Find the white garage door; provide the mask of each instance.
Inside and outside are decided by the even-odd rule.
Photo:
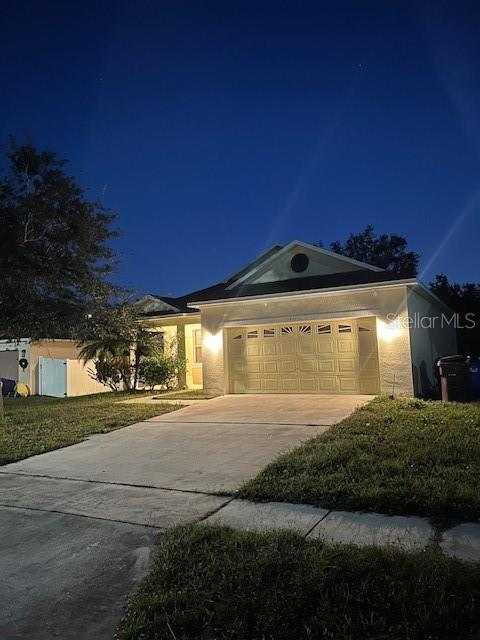
[[[230,392],[235,393],[355,393],[375,394],[379,392],[378,360],[375,317],[361,319],[334,321],[322,321],[251,326],[228,330],[228,349]]]

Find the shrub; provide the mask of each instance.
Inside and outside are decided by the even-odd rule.
[[[182,358],[175,356],[168,356],[162,355],[160,356],[143,358],[140,363],[139,368],[139,379],[141,383],[152,390],[157,386],[161,386],[167,389],[172,389],[177,385],[178,377],[185,369],[186,361]]]
[[[123,378],[123,372],[120,370],[118,358],[110,358],[98,359],[94,361],[94,369],[88,369],[88,373],[91,378],[109,387],[113,391],[118,391],[121,386]]]

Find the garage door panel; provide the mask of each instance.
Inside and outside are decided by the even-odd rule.
[[[371,378],[360,378],[360,393],[369,395],[370,394],[374,394],[378,393],[378,380],[375,376]]]
[[[313,355],[315,352],[315,343],[311,338],[307,340],[305,339],[299,339],[297,342],[297,353],[300,354]]]
[[[228,351],[231,388],[234,393],[313,393],[317,392],[334,393],[378,393],[379,388],[378,373],[378,360],[375,318],[367,318],[350,321],[328,321],[279,325],[260,325],[241,330],[233,329],[228,331]]]
[[[326,377],[324,378],[318,378],[318,385],[319,391],[324,392],[337,392],[336,383],[336,377]]]
[[[318,354],[322,354],[326,353],[330,354],[334,353],[334,342],[330,339],[331,340],[327,340],[321,339],[323,340],[319,340],[316,344],[316,350]]]
[[[278,362],[276,361],[265,360],[264,363],[264,372],[267,374],[275,374],[279,372]]]
[[[264,380],[264,388],[265,392],[269,392],[273,393],[280,392],[281,390],[279,386],[279,379],[277,378],[267,378],[267,376]]]
[[[376,375],[377,371],[377,363],[376,358],[369,358],[368,361],[360,363],[359,370],[360,374],[367,377]]]
[[[280,355],[290,355],[296,353],[296,349],[295,340],[286,338],[285,340],[280,339],[278,346],[278,351]]]
[[[337,376],[338,384],[338,391],[342,392],[346,392],[355,393],[359,391],[359,380],[355,377],[351,377]]]
[[[262,347],[263,355],[268,356],[272,355],[272,356],[276,355],[278,350],[276,342],[271,340],[267,340],[263,343]]]
[[[262,387],[262,379],[261,377],[253,376],[248,376],[246,380],[246,388],[248,392],[260,392],[263,390]]]
[[[247,356],[256,356],[260,355],[260,345],[256,342],[252,343],[248,343],[246,349]]]
[[[317,364],[315,360],[310,358],[301,358],[298,363],[299,367],[299,371],[306,372],[312,372],[317,370],[316,364]]]
[[[296,361],[294,360],[281,360],[279,363],[279,369],[280,373],[291,373],[295,371],[296,369]]]
[[[328,372],[333,373],[335,370],[335,360],[331,358],[327,359],[317,360],[317,368],[319,372]]]
[[[307,392],[314,393],[317,389],[317,379],[314,377],[303,377],[299,379],[299,391],[303,392]]]
[[[355,351],[354,346],[354,341],[350,339],[351,340],[338,340],[337,343],[337,352],[340,353],[351,353]]]
[[[300,391],[299,386],[299,382],[297,378],[295,378],[283,377],[280,382],[281,382],[281,390],[285,392],[289,392],[292,393]]]
[[[339,358],[337,361],[337,369],[339,373],[349,372],[353,372],[356,371],[356,360],[352,359],[347,359]]]

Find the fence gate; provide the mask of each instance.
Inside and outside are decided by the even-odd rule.
[[[43,357],[39,357],[39,394],[42,395],[56,397],[67,397],[67,360],[63,360]]]

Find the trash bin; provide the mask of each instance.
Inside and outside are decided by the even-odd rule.
[[[16,383],[14,380],[3,378],[1,378],[3,384],[2,385],[2,395],[7,396],[14,395]]]
[[[476,401],[480,401],[480,359],[474,359],[476,360],[471,360],[468,366],[468,377],[470,396],[472,400]]]
[[[468,366],[470,362],[470,356],[454,355],[440,358],[437,362],[440,380],[442,401],[454,401],[465,402],[470,399],[470,395],[468,371]]]

